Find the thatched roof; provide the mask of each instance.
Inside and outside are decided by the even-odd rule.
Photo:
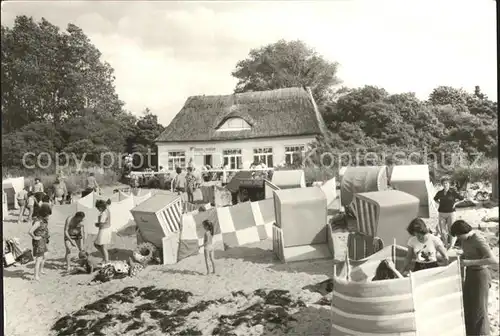
[[[163,142],[212,141],[274,137],[287,136],[310,135],[320,135],[325,128],[320,114],[317,109],[309,90],[302,88],[285,88],[270,91],[250,92],[229,95],[211,96],[192,96],[188,98],[184,106],[156,141]],[[238,117],[243,119],[251,126],[251,130],[233,131],[216,131],[230,117]]]

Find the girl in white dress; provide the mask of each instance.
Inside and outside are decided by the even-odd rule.
[[[95,205],[99,212],[98,221],[96,225],[99,229],[94,245],[99,252],[103,254],[104,263],[109,263],[109,258],[108,247],[111,242],[112,233],[111,230],[111,223],[110,212],[108,208],[112,201],[108,199],[108,201],[100,200],[96,201],[96,205]]]

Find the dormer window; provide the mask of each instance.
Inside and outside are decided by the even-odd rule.
[[[250,130],[251,128],[250,124],[249,124],[244,120],[241,118],[235,117],[231,117],[233,118],[229,118],[216,130],[221,131],[233,131]]]

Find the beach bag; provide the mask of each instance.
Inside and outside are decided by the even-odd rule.
[[[20,244],[17,238],[12,238],[14,239],[7,239],[5,242],[4,254],[11,253],[15,261],[21,254],[22,256],[23,252],[20,246]]]
[[[22,264],[26,264],[34,260],[33,256],[32,251],[31,249],[27,249],[27,250],[23,252],[23,254],[17,258],[17,261]]]

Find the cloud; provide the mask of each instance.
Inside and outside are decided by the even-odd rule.
[[[339,75],[346,86],[378,85],[392,92],[415,91],[420,98],[425,98],[433,88],[439,85],[461,86],[469,90],[478,84],[491,98],[497,95],[496,65],[495,2],[490,0],[436,1],[423,0],[415,2],[361,0],[356,1],[280,2],[66,2],[11,2],[2,4],[2,24],[11,25],[16,15],[23,14],[46,19],[64,29],[69,22],[80,26],[115,70],[117,93],[126,103],[126,108],[136,113],[149,106],[165,125],[173,118],[189,95],[231,93],[237,81],[230,76],[237,62],[247,56],[250,50],[281,39],[301,39],[328,59],[340,63]]]

